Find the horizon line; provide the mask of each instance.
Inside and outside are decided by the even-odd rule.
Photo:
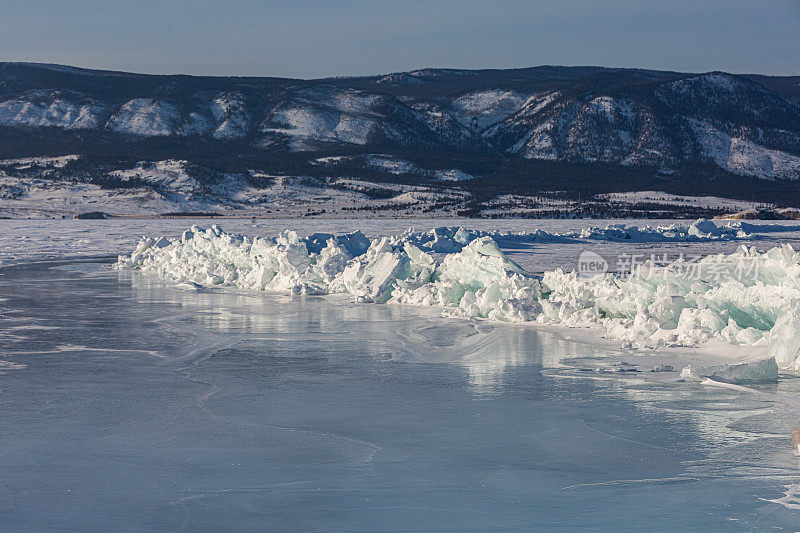
[[[519,67],[500,68],[496,67],[486,68],[430,67],[420,67],[407,70],[358,75],[347,75],[325,76],[313,78],[271,75],[213,74],[193,74],[176,72],[168,73],[145,72],[118,70],[107,68],[77,66],[73,64],[59,63],[40,61],[0,61],[0,64],[14,64],[45,68],[60,68],[91,72],[140,76],[153,76],[211,78],[265,78],[308,81],[314,81],[332,79],[363,79],[387,76],[395,74],[410,74],[414,72],[429,70],[478,72],[528,70],[540,68],[596,69],[616,71],[644,71],[691,75],[699,75],[719,72],[736,76],[758,76],[778,78],[787,78],[800,77],[800,74],[769,74],[750,72],[731,72],[719,69],[704,71],[684,71],[643,67],[625,67],[594,65],[543,64]]]

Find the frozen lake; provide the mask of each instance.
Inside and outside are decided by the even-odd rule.
[[[623,352],[569,340],[558,333],[534,327],[441,318],[437,309],[353,303],[345,297],[284,297],[227,290],[185,290],[137,272],[112,270],[108,260],[68,260],[4,266],[0,275],[0,530],[359,530],[658,529],[798,529],[800,502],[785,486],[800,483],[800,471],[788,437],[798,415],[782,399],[798,396],[800,380],[787,378],[751,392],[656,380],[650,372],[616,378],[579,372],[580,361],[621,360]]]

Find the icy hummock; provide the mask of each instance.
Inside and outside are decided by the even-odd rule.
[[[603,229],[593,228],[567,234],[482,232],[459,228],[439,228],[424,232],[407,231],[397,235],[369,239],[359,232],[337,235],[319,233],[303,237],[291,230],[272,237],[251,237],[225,233],[218,225],[207,229],[194,226],[178,238],[144,238],[130,256],[119,256],[118,266],[150,271],[175,282],[301,294],[347,293],[359,301],[442,307],[448,315],[512,322],[532,322],[562,326],[599,328],[607,338],[621,341],[625,347],[637,349],[696,346],[712,339],[736,345],[762,347],[781,369],[800,370],[800,254],[787,245],[762,252],[745,245],[732,254],[709,256],[693,263],[682,259],[663,265],[642,263],[627,278],[608,273],[587,279],[575,272],[559,269],[536,276],[524,270],[501,251],[501,245],[574,239],[701,240],[742,238],[746,233],[740,224],[721,226],[702,220],[692,224],[649,228],[611,226]]]
[[[708,367],[697,367],[687,366],[681,371],[680,378],[686,381],[702,381],[706,378],[729,383],[746,383],[770,381],[777,380],[779,370],[775,357],[769,357],[761,360],[734,364],[716,365]]]

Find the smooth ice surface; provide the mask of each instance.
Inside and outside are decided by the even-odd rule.
[[[657,356],[677,369],[697,362],[688,354],[642,356],[574,341],[539,327],[442,318],[431,308],[358,304],[345,297],[288,296],[167,283],[135,271],[112,269],[110,263],[70,261],[0,267],[0,450],[0,514],[4,529],[23,531],[62,530],[416,530],[646,529],[651,530],[794,529],[800,519],[796,505],[800,474],[789,436],[796,423],[798,380],[789,378],[751,388],[727,389],[680,382],[676,372],[646,373]]]

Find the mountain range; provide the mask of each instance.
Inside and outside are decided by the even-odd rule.
[[[790,206],[800,205],[800,77],[737,75],[719,72],[695,74],[649,70],[550,66],[503,70],[425,69],[379,76],[306,80],[277,78],[152,75],[92,70],[50,64],[0,63],[0,198],[19,199],[27,195],[31,180],[47,181],[50,189],[77,184],[115,191],[146,190],[180,210],[204,206],[263,207],[274,199],[276,185],[359,194],[370,200],[406,199],[383,204],[455,209],[458,213],[478,215],[498,206],[547,198],[580,203],[586,198],[599,205],[609,195],[639,191],[657,191],[672,195],[713,196]],[[180,191],[165,177],[164,168],[183,174]]]

